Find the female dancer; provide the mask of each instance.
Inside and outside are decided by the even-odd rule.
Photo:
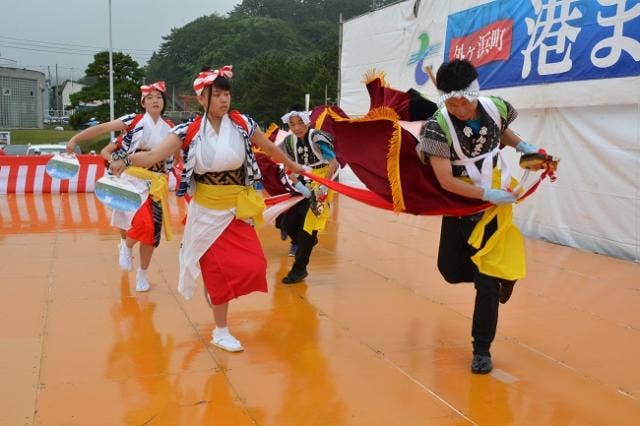
[[[176,126],[162,144],[151,151],[133,154],[111,164],[111,171],[118,174],[128,165],[148,166],[168,156],[181,147],[185,164],[177,195],[194,194],[189,205],[180,256],[180,272],[178,289],[185,298],[191,298],[195,289],[195,280],[202,271],[204,284],[211,303],[216,326],[212,334],[212,344],[230,352],[243,351],[242,345],[229,331],[227,325],[228,304],[230,300],[255,291],[267,292],[266,263],[258,237],[252,224],[261,219],[264,202],[253,186],[262,178],[252,149],[253,143],[266,154],[283,163],[292,171],[299,172],[303,167],[288,159],[261,131],[255,121],[245,114],[230,110],[232,66],[225,66],[216,70],[204,69],[192,83],[198,101],[205,110],[204,117],[199,117],[193,122]]]
[[[166,103],[165,92],[166,88],[163,80],[152,84],[141,86],[141,103],[145,114],[128,114],[109,122],[85,129],[72,137],[67,144],[67,152],[73,152],[77,144],[113,131],[121,131],[125,133],[101,150],[101,155],[109,162],[136,152],[149,151],[159,144],[168,135],[174,123],[162,118]],[[136,291],[142,292],[148,291],[150,287],[147,277],[147,272],[154,249],[160,243],[160,233],[163,222],[163,215],[168,213],[162,209],[161,203],[148,197],[141,207],[134,213],[113,212],[111,225],[120,228],[121,240],[119,244],[119,266],[126,271],[131,271],[133,267],[132,247],[140,241],[140,266],[136,275]],[[172,152],[148,167],[149,171],[162,174],[171,169],[173,161]],[[143,193],[148,193],[149,185],[147,180],[127,175],[127,180]]]

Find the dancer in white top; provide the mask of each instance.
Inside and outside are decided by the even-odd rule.
[[[180,255],[180,271],[178,289],[185,298],[191,298],[195,289],[195,280],[201,272],[212,306],[216,327],[212,334],[212,343],[225,350],[235,352],[243,350],[242,344],[229,332],[227,325],[228,304],[230,300],[255,291],[267,292],[265,257],[253,225],[261,220],[264,202],[260,194],[254,189],[261,177],[252,148],[252,144],[294,172],[302,171],[302,166],[289,160],[261,131],[255,121],[245,114],[230,110],[232,66],[225,66],[216,70],[206,69],[199,74],[193,85],[198,101],[205,110],[205,115],[192,122],[176,126],[160,146],[150,151],[131,155],[126,159],[111,164],[112,171],[117,174],[124,170],[126,162],[144,167],[164,158],[181,147],[185,164],[177,195],[194,194],[189,206]]]
[[[145,114],[128,114],[106,123],[85,129],[72,137],[67,144],[67,152],[73,152],[77,144],[93,139],[100,135],[115,131],[124,132],[100,152],[107,162],[120,159],[135,152],[148,151],[157,146],[169,133],[174,124],[162,117],[166,104],[165,92],[166,88],[163,80],[152,84],[141,86],[141,103]],[[120,229],[121,240],[119,246],[119,265],[124,270],[129,271],[133,269],[132,247],[140,241],[140,265],[136,277],[136,291],[147,291],[150,287],[147,277],[147,270],[150,264],[154,248],[159,245],[164,213],[160,202],[152,200],[148,195],[149,184],[147,180],[127,175],[126,179],[147,199],[135,213],[113,212],[111,225]],[[155,164],[149,166],[147,170],[163,175],[172,168],[173,156],[169,154]]]

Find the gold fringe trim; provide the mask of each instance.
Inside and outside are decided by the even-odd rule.
[[[371,110],[365,115],[365,118],[372,119],[381,119],[385,120],[398,121],[400,117],[395,110],[389,107],[384,106],[378,107]]]
[[[330,109],[326,109],[328,113],[335,122],[346,121],[350,123],[386,120],[392,122],[394,129],[389,141],[389,149],[387,153],[387,174],[391,190],[394,209],[395,212],[401,212],[406,210],[402,189],[400,173],[400,154],[402,143],[402,129],[399,123],[399,118],[397,113],[392,109],[388,107],[380,107],[369,111],[365,117],[352,119],[342,117]]]
[[[404,202],[400,172],[400,154],[402,142],[401,135],[402,130],[397,120],[393,122],[394,130],[389,142],[389,148],[387,156],[387,172],[391,190],[394,209],[397,212],[401,212],[406,210],[406,206]]]
[[[276,133],[279,129],[278,125],[272,122],[268,128],[264,133],[264,134],[268,139],[275,131]],[[263,151],[258,147],[252,144],[252,148],[253,152],[257,152],[262,153]]]
[[[322,112],[318,117],[315,124],[315,128],[316,130],[320,130],[328,113],[329,107],[325,107],[325,108]]]
[[[386,72],[373,68],[368,70],[363,74],[362,81],[365,85],[367,85],[376,79],[380,79],[381,83],[381,86],[386,87],[390,87],[386,79]]]
[[[272,122],[264,133],[267,138],[271,136],[274,132],[276,132],[279,128],[277,124]]]

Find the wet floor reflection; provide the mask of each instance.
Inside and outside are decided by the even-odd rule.
[[[92,193],[46,193],[42,194],[14,194],[0,195],[0,235],[24,233],[41,233],[72,230],[85,231],[95,230],[102,231],[109,229],[110,211],[102,205]],[[169,208],[174,228],[179,227],[186,210],[184,206],[184,200],[171,195],[169,199]]]
[[[635,368],[640,352],[638,305],[640,265],[531,240],[527,241],[529,278],[521,281],[508,305],[501,306],[498,333],[492,349],[495,371],[487,376],[470,375],[473,292],[472,286],[445,285],[436,270],[438,219],[384,213],[342,198],[312,257],[307,280],[294,286],[279,283],[294,261],[286,255],[290,244],[279,240],[278,232],[269,226],[259,231],[268,261],[269,294],[254,294],[233,302],[229,314],[230,327],[245,346],[245,353],[229,354],[208,344],[214,320],[200,290],[189,302],[176,295],[177,257],[184,206],[174,199],[170,203],[177,239],[160,244],[150,268],[151,292],[135,293],[135,272],[122,274],[117,267],[117,235],[109,226],[109,213],[89,194],[0,195],[0,351],[12,368],[0,369],[0,397],[0,424],[68,424],[275,425],[302,424],[335,425],[368,424],[635,424],[640,415],[640,372]]]
[[[122,420],[122,424],[142,424],[150,418],[152,414],[160,412],[174,394],[168,373],[170,359],[173,354],[174,342],[170,335],[163,336],[156,329],[154,322],[155,303],[135,297],[131,292],[127,273],[122,273],[119,300],[112,305],[111,316],[113,322],[114,340],[112,348],[108,356],[106,377],[118,382],[121,395],[121,401],[125,411]],[[171,424],[176,424],[177,419],[175,412],[164,412],[162,418]]]

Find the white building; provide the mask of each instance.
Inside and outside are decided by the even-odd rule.
[[[4,67],[0,67],[0,129],[37,128],[42,128],[43,120],[43,96],[45,88],[45,75],[41,72],[29,70]]]

